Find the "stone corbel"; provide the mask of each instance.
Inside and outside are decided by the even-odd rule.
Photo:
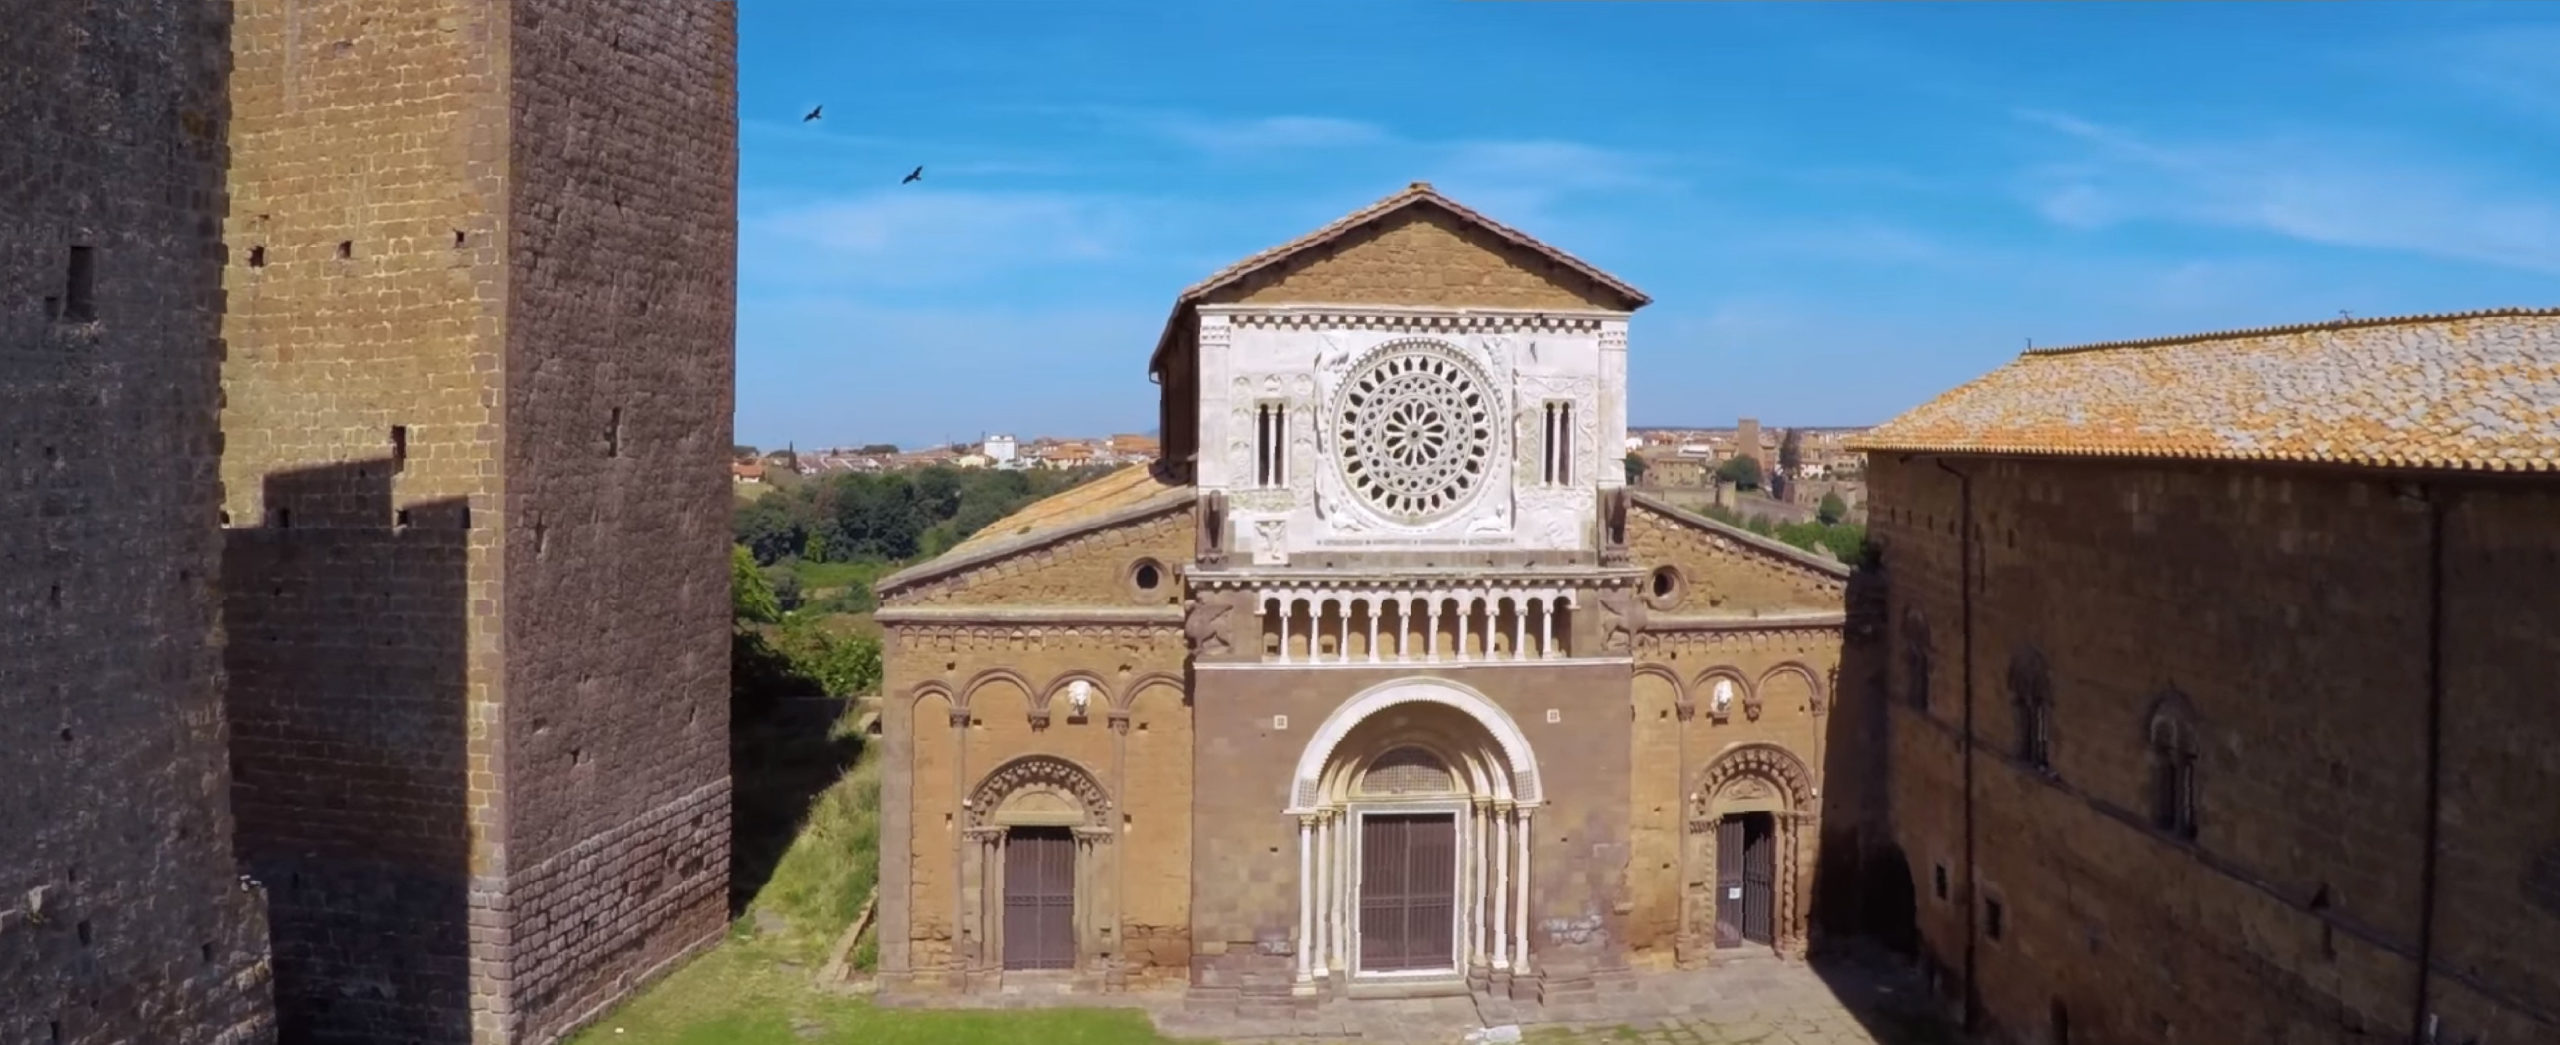
[[[948,715],[949,724],[952,728],[959,729],[965,728],[970,724],[971,712],[966,707],[956,707],[949,710]]]
[[[1125,735],[1130,731],[1131,723],[1131,712],[1125,709],[1115,708],[1107,712],[1107,727],[1116,734]]]
[[[1604,566],[1625,566],[1631,561],[1627,541],[1628,493],[1624,487],[1612,487],[1601,492],[1598,499],[1599,513],[1599,563]]]
[[[1227,497],[1223,491],[1210,491],[1201,495],[1197,509],[1198,522],[1195,543],[1195,563],[1202,567],[1218,568],[1225,564],[1227,549]]]
[[[1690,722],[1695,718],[1696,706],[1694,702],[1687,694],[1683,693],[1675,702],[1674,708],[1678,721],[1685,723]]]
[[[1051,711],[1044,703],[1030,708],[1027,714],[1028,721],[1033,730],[1045,730],[1051,723]]]

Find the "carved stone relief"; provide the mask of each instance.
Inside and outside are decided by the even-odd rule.
[[[1235,603],[1225,592],[1196,594],[1187,609],[1185,621],[1185,633],[1195,655],[1213,657],[1228,653],[1234,647],[1228,637],[1229,621],[1234,615]]]
[[[1635,610],[1635,599],[1632,590],[1621,585],[1601,588],[1597,599],[1601,612],[1602,648],[1605,653],[1619,654],[1631,651],[1633,633],[1638,624],[1633,618]]]
[[[1285,520],[1265,519],[1256,521],[1255,528],[1258,541],[1254,553],[1254,564],[1259,565],[1286,565],[1289,559],[1286,541],[1287,526]]]

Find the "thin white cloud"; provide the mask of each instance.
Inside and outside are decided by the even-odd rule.
[[[746,219],[749,260],[778,256],[793,267],[808,267],[814,259],[822,269],[856,269],[878,282],[909,285],[947,280],[975,280],[1006,271],[1049,264],[1094,262],[1127,256],[1138,240],[1144,223],[1135,204],[1110,197],[1069,193],[955,191],[916,185],[889,188],[851,197],[773,209]]]
[[[2541,272],[2560,272],[2560,206],[2553,205],[2553,185],[2521,186],[2493,171],[2455,168],[2374,145],[2306,135],[2282,135],[2247,141],[2196,144],[2159,141],[2064,114],[2021,111],[2019,118],[2051,130],[2078,149],[2070,158],[2028,172],[2028,202],[2050,222],[2092,231],[2142,219],[2252,230],[2323,245],[2404,251]]]
[[[2560,24],[2515,25],[2448,36],[2414,48],[2424,67],[2437,70],[2452,81],[2478,94],[2541,116],[2560,118],[2560,57]],[[2405,66],[2409,52],[2396,50],[2390,56]]]
[[[1381,125],[1358,120],[1317,116],[1282,115],[1239,120],[1216,120],[1185,116],[1161,116],[1150,122],[1154,131],[1181,144],[1208,152],[1237,153],[1300,149],[1323,149],[1386,144],[1395,137]]]

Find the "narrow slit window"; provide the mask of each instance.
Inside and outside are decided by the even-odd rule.
[[[1257,407],[1256,455],[1257,465],[1256,486],[1268,488],[1283,486],[1286,480],[1285,451],[1287,436],[1287,412],[1284,403],[1263,403]]]
[[[1572,483],[1572,405],[1568,400],[1545,403],[1543,414],[1543,482],[1548,485],[1568,485]]]
[[[64,317],[69,322],[90,322],[96,319],[94,295],[95,273],[95,256],[93,247],[85,245],[73,245],[69,251]]]
[[[408,427],[404,425],[391,426],[390,433],[392,459],[395,465],[405,463],[408,455],[409,437]]]
[[[608,457],[619,457],[622,442],[623,412],[621,408],[613,408],[610,412],[608,428],[606,435]]]

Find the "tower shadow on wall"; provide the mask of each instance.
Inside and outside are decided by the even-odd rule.
[[[267,888],[280,1042],[467,1042],[470,1038],[469,946],[470,844],[467,814],[468,505],[458,499],[394,508],[393,458],[273,473],[263,481],[265,518],[225,529],[223,573],[228,711],[239,863]]]
[[[1813,883],[1813,914],[1817,945],[1810,958],[1815,971],[1879,1041],[1926,1041],[1944,1030],[1933,1003],[1905,982],[1917,944],[1916,882],[1894,835],[1890,767],[1888,576],[1881,553],[1871,544],[1853,565],[1844,600],[1846,617],[1839,673],[1824,726],[1823,844]]]

